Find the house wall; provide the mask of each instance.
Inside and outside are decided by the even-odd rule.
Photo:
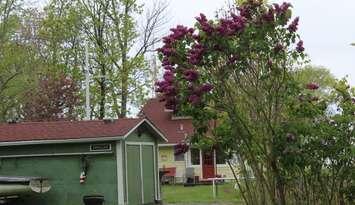
[[[177,178],[177,182],[183,182],[183,180],[185,173],[186,165],[190,167],[194,167],[195,176],[199,176],[200,179],[202,179],[202,166],[200,165],[189,165],[191,164],[189,158],[189,153],[186,153],[185,157],[185,161],[175,161],[174,158],[174,147],[172,146],[160,146],[159,149],[159,168],[168,167],[176,167],[177,172],[176,174]],[[233,178],[233,174],[228,165],[226,164],[217,164],[216,169],[216,174],[221,176],[225,178]]]
[[[20,146],[5,147],[1,147],[0,152],[0,175],[15,176],[35,176],[48,177],[52,187],[49,192],[42,194],[35,194],[25,198],[25,200],[17,203],[24,205],[78,205],[83,204],[82,198],[85,195],[99,194],[105,196],[105,204],[110,205],[116,205],[118,200],[117,193],[117,173],[115,151],[115,143],[111,143],[112,148],[110,152],[94,155],[88,155],[89,169],[87,174],[87,178],[84,184],[79,184],[79,177],[82,170],[82,156],[79,152],[90,152],[90,144],[64,144]],[[71,152],[71,155],[65,156],[18,157],[12,158],[4,155],[30,155],[34,154],[38,155],[43,154],[66,154]]]
[[[165,168],[172,167],[176,167],[176,178],[177,182],[183,182],[184,174],[185,174],[186,162],[186,155],[185,157],[185,161],[175,161],[174,158],[174,147],[172,146],[162,146],[164,147],[159,147],[159,155],[158,160],[159,168],[167,167]]]

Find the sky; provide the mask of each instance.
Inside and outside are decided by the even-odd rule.
[[[299,32],[305,44],[306,52],[310,56],[311,64],[328,68],[332,74],[339,78],[347,77],[351,85],[355,87],[355,46],[350,46],[351,42],[355,42],[355,0],[283,0],[291,3],[293,6],[293,17],[300,16]],[[216,10],[220,9],[226,5],[229,0],[165,0],[169,3],[168,15],[169,21],[165,30],[166,34],[170,28],[180,24],[188,26],[193,26],[195,22],[195,17],[200,13],[204,13],[208,18],[213,18]],[[138,0],[148,6],[157,0]],[[32,0],[43,5],[47,0]],[[282,0],[269,0],[270,3],[282,3]]]
[[[305,44],[306,52],[310,56],[311,64],[325,66],[338,78],[342,78],[346,76],[352,86],[355,86],[355,46],[350,46],[350,43],[355,42],[355,0],[288,0],[293,6],[293,13],[294,17],[299,16],[300,18],[299,32]],[[208,17],[213,18],[216,11],[226,5],[226,0],[168,0],[169,4],[169,15],[171,19],[169,23],[170,27],[180,24],[192,27],[195,22],[194,17],[203,12]],[[284,2],[277,0],[269,0],[270,3],[279,3]]]

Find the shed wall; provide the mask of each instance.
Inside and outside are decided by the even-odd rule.
[[[13,158],[0,158],[0,175],[17,176],[37,176],[48,177],[53,189],[44,194],[36,194],[24,199],[20,205],[78,205],[83,204],[82,199],[84,195],[100,194],[105,196],[105,205],[116,205],[118,200],[117,193],[117,171],[116,158],[114,152],[116,144],[112,143],[112,151],[104,154],[88,155],[89,169],[87,174],[87,178],[84,184],[79,184],[79,177],[82,170],[82,164],[80,152],[90,152],[90,148],[89,144],[45,145],[19,146],[8,148],[2,147],[0,151],[0,156],[18,154],[29,154],[72,153],[72,156],[23,157]],[[79,154],[74,155],[75,152]]]

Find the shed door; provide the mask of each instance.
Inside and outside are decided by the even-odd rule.
[[[154,147],[153,145],[137,145],[127,144],[127,176],[128,204],[130,205],[153,204],[155,200],[155,172]]]
[[[142,188],[141,177],[140,178],[141,174],[140,153],[140,145],[127,145],[126,149],[127,149],[127,180],[127,188],[128,204],[131,205],[141,205],[142,203],[142,191],[141,186]]]
[[[153,146],[146,145],[142,145],[142,153],[143,177],[144,197],[144,204],[153,204],[155,200],[155,182],[154,155],[154,151]]]

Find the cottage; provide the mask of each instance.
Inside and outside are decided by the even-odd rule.
[[[94,199],[99,200],[103,199],[106,205],[121,205],[126,204],[130,205],[153,204],[160,199],[157,158],[157,144],[165,142],[166,138],[149,120],[141,118],[133,119],[106,120],[100,121],[82,121],[72,122],[68,121],[50,122],[30,122],[7,124],[0,124],[0,202],[15,202],[12,204],[31,205],[78,205],[83,204],[83,199],[86,195],[86,200]]]
[[[159,155],[158,162],[160,168],[171,168],[175,169],[175,177],[177,182],[183,182],[184,180],[187,168],[193,169],[194,175],[202,181],[210,178],[223,177],[232,178],[233,174],[226,163],[225,158],[220,154],[218,150],[204,151],[197,149],[190,149],[186,154],[174,155],[175,144],[176,145],[184,141],[189,136],[193,134],[194,130],[191,117],[174,116],[173,111],[165,109],[164,102],[160,102],[156,97],[147,101],[141,110],[140,115],[145,117],[151,121],[166,137],[168,141],[159,144]]]

